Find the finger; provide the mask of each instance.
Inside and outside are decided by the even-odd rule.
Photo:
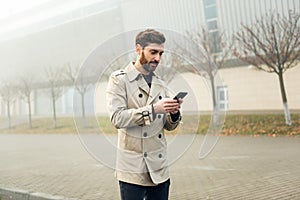
[[[179,104],[182,104],[183,103],[183,99],[181,98],[179,98],[178,101]]]
[[[179,105],[177,102],[175,103],[167,103],[163,105],[166,107],[175,107]]]
[[[179,102],[175,99],[176,100],[172,99],[167,100],[164,102],[168,103],[177,103]]]

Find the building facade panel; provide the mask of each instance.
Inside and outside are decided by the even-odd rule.
[[[220,73],[222,77],[224,82],[228,87],[228,96],[229,110],[233,111],[238,110],[279,110],[283,109],[283,104],[280,89],[278,77],[275,73],[267,73],[256,69],[252,67],[240,67],[236,68],[231,68],[220,70]],[[290,109],[296,110],[300,110],[300,95],[299,88],[300,80],[295,77],[300,77],[300,64],[298,66],[289,70],[284,74],[285,88],[287,93],[288,101]]]
[[[199,30],[204,24],[204,18],[203,5],[202,1],[196,0],[183,1],[181,0],[166,0],[162,1],[158,0],[149,1],[145,0],[125,0],[121,2],[122,18],[124,26],[124,31],[139,29],[145,27],[156,27],[160,28],[169,29],[182,33],[186,33],[186,31]]]
[[[260,19],[262,17],[267,13],[272,13],[276,12],[286,15],[291,11],[300,12],[300,6],[299,8],[300,2],[297,0],[250,0],[252,1],[246,0],[218,0],[217,4],[218,14],[219,12],[218,20],[222,29],[221,31],[225,31],[229,36],[237,32],[241,26],[241,24],[248,25],[255,23],[256,19]]]
[[[225,31],[230,36],[238,30],[242,23],[248,25],[254,22],[256,18],[260,18],[268,11],[275,11],[286,14],[291,10],[300,11],[300,0],[191,0],[187,1],[179,0],[155,0],[151,1],[143,0],[123,0],[121,1],[113,1],[112,7],[104,11],[94,12],[93,15],[84,14],[87,10],[80,12],[74,13],[74,20],[70,20],[55,26],[49,26],[43,30],[32,28],[34,33],[27,32],[23,36],[5,41],[1,39],[0,48],[0,54],[2,58],[0,62],[1,69],[6,79],[9,75],[14,78],[18,75],[26,72],[43,73],[43,67],[61,67],[70,62],[79,66],[94,48],[115,35],[127,31],[149,27],[157,27],[163,29],[170,29],[184,34],[188,31],[198,31],[206,24],[211,32]],[[277,78],[274,74],[267,74],[243,66],[239,67],[220,70],[227,93],[229,110],[265,110],[282,109],[281,95]],[[186,88],[194,95],[201,110],[212,110],[210,89],[206,81],[196,75],[182,74],[182,78],[186,80],[190,85]],[[300,109],[299,100],[299,65],[297,67],[286,72],[285,76],[288,99],[291,109]],[[38,89],[34,103],[35,115],[52,114],[50,98],[39,94],[44,89]],[[69,114],[72,108],[72,91],[66,88],[66,92],[58,103],[58,114]],[[13,103],[11,110],[12,114],[24,114],[26,109],[19,101]],[[96,105],[86,105],[89,112],[93,112]],[[50,24],[64,19],[55,17]],[[94,98],[94,92],[90,92],[86,98]],[[2,101],[1,113],[7,113]],[[187,103],[187,109],[192,111],[193,105]],[[101,106],[99,110],[105,110]],[[223,95],[222,90],[219,95]]]

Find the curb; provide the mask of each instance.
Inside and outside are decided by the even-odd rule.
[[[0,188],[0,200],[77,200],[73,198],[66,198],[62,196],[55,196],[43,193],[35,192],[31,192],[24,190],[16,189],[4,188]]]

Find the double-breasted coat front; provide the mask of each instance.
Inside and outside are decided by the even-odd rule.
[[[179,123],[180,117],[174,122],[169,114],[155,114],[153,111],[153,104],[163,98],[169,98],[169,93],[165,84],[157,75],[153,74],[151,86],[150,88],[142,75],[135,67],[132,62],[123,70],[119,70],[113,73],[110,77],[107,89],[106,96],[107,104],[111,122],[118,130],[118,145],[116,167],[116,175],[118,180],[130,183],[147,186],[156,185],[169,179],[167,156],[167,144],[163,129],[170,130],[175,129]]]

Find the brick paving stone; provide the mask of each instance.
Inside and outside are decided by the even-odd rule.
[[[220,137],[219,141],[210,155],[204,159],[198,159],[200,147],[204,136],[198,136],[188,150],[175,162],[170,167],[171,181],[170,200],[176,200],[239,199],[254,200],[271,199],[300,199],[300,137],[268,137],[234,136]],[[0,134],[0,188],[9,188],[53,195],[83,200],[114,200],[119,199],[119,191],[118,184],[114,176],[114,171],[93,158],[82,145],[76,134],[61,135],[57,134],[34,134],[30,135],[20,134]],[[192,140],[193,136],[181,135],[175,139],[175,145],[179,147],[186,141]],[[116,142],[116,136],[110,135],[110,139]],[[169,136],[168,140],[173,142],[174,136]],[[100,144],[101,148],[107,149]]]

